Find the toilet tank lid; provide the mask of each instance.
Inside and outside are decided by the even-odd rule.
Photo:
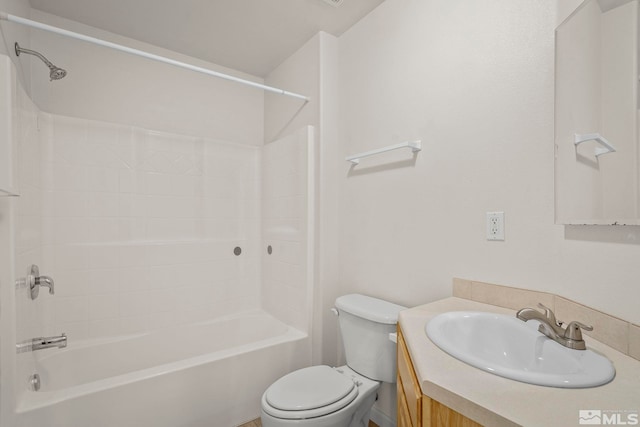
[[[337,298],[335,303],[336,307],[340,310],[376,323],[389,324],[396,324],[398,319],[398,313],[407,308],[387,301],[360,294],[349,294]]]

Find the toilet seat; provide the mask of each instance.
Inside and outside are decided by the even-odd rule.
[[[303,419],[319,417],[342,409],[354,400],[358,394],[358,387],[351,378],[338,372],[329,366],[321,365],[302,369],[291,373],[279,379],[267,389],[262,398],[262,406],[265,412],[274,417],[286,419]]]

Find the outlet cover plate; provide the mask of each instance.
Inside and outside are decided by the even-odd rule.
[[[486,228],[487,240],[494,241],[505,241],[504,212],[486,212]]]

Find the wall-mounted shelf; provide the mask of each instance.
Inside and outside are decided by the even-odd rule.
[[[592,133],[590,134],[574,134],[574,141],[575,147],[584,142],[593,140],[602,146],[595,149],[594,153],[597,158],[601,155],[609,153],[616,152],[615,147],[610,144],[607,139],[598,133]]]
[[[378,149],[365,152],[346,157],[345,160],[350,162],[354,165],[359,164],[360,160],[364,158],[403,148],[409,148],[413,153],[421,151],[421,140],[415,141],[409,141],[385,147]]]

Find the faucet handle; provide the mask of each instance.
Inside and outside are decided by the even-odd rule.
[[[49,289],[49,294],[53,295],[55,293],[54,288],[54,281],[51,277],[47,276],[40,276],[36,277],[36,285],[48,287]]]
[[[53,295],[55,291],[54,290],[54,281],[51,277],[47,276],[40,276],[39,269],[37,265],[31,265],[28,270],[26,278],[24,279],[24,283],[28,285],[30,289],[30,295],[31,299],[36,299],[39,293],[39,288],[42,286],[49,288],[49,294]]]
[[[587,325],[577,321],[571,321],[567,326],[564,334],[566,338],[577,341],[581,341],[583,339],[582,336],[581,329],[588,331],[592,331],[594,326]]]
[[[541,303],[537,303],[538,307],[544,310],[545,314],[545,317],[555,326],[561,326],[562,322],[557,320],[553,311],[548,307]]]

